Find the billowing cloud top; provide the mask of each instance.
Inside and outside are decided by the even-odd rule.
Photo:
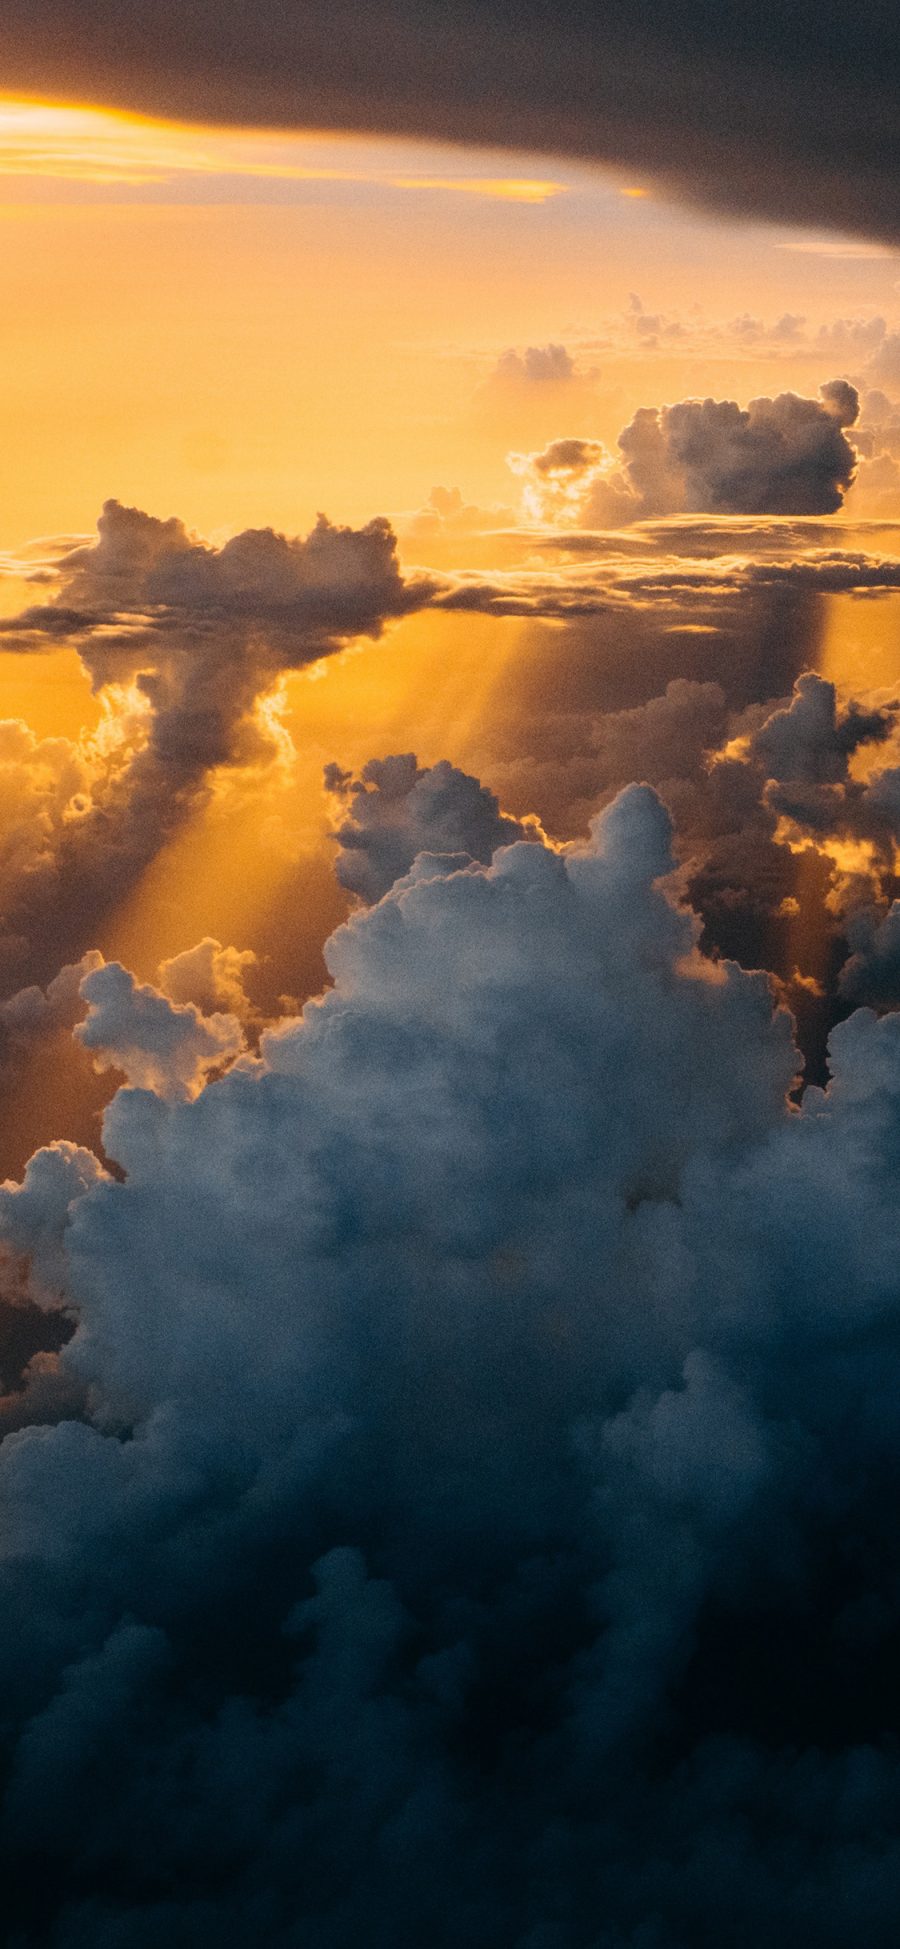
[[[2,1822],[8,1927],[60,1949],[152,1942],[346,1945],[592,1949],[596,1943],[792,1943],[801,1925],[826,1949],[841,1949],[853,1922],[880,1949],[894,1940],[897,1850],[885,1842],[896,1797],[896,1750],[880,1738],[896,1623],[894,1469],[898,1431],[895,1156],[900,1084],[898,1021],[859,1014],[835,1036],[835,1082],[795,1111],[785,1101],[796,1058],[764,977],[698,961],[695,923],[669,896],[671,821],[651,789],[630,787],[594,823],[590,843],[563,856],[536,842],[499,848],[490,867],[425,855],[387,897],[340,928],[327,949],[333,988],[192,1100],[182,1059],[207,1061],[196,1012],[105,968],[83,977],[99,1045],[145,1063],[144,1086],[121,1091],[106,1118],[106,1145],[128,1175],[116,1181],[73,1144],[39,1152],[21,1185],[0,1189],[0,1237],[36,1308],[72,1310],[77,1329],[53,1369],[33,1363],[26,1385],[34,1420],[1,1443],[0,1649],[10,1765]],[[767,747],[852,749],[856,733],[807,687]]]
[[[335,834],[340,848],[335,866],[340,883],[367,903],[380,899],[398,879],[409,871],[419,854],[459,856],[461,860],[489,863],[496,848],[533,835],[521,822],[502,814],[496,797],[477,780],[443,760],[430,768],[419,767],[414,754],[400,754],[380,760],[370,760],[356,780],[332,764],[326,769],[325,782],[344,812]]]
[[[577,437],[559,437],[538,453],[509,455],[511,469],[524,478],[526,509],[541,519],[565,517],[588,526],[608,527],[646,516],[676,513],[810,515],[836,513],[854,479],[858,456],[845,431],[859,419],[859,393],[847,380],[834,379],[821,386],[817,400],[790,392],[752,399],[745,409],[733,400],[687,399],[660,407],[640,408],[618,437],[621,465],[616,469],[601,442]]]

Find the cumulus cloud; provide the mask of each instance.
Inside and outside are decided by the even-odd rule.
[[[859,396],[848,381],[838,379],[823,384],[817,401],[789,393],[752,400],[745,410],[732,401],[685,400],[671,406],[639,409],[617,439],[623,462],[616,468],[599,442],[576,438],[557,439],[540,452],[510,455],[510,466],[526,479],[526,511],[539,520],[568,518],[584,526],[604,527],[643,517],[685,512],[757,515],[813,515],[837,512],[854,477],[858,455],[845,434],[859,416]]]
[[[45,1033],[50,1029],[73,1029],[84,1013],[81,985],[85,976],[104,964],[102,955],[95,948],[85,954],[80,961],[63,967],[45,989],[32,985],[20,990],[0,1004],[0,1022],[12,1037],[25,1039]]]
[[[727,401],[686,401],[663,409],[653,420],[640,413],[619,438],[627,475],[647,512],[668,512],[671,508],[718,513],[818,514],[836,512],[853,477],[857,457],[844,432],[858,416],[858,395],[846,381],[836,380],[822,386],[818,402],[789,393],[751,401],[747,410]]]
[[[482,558],[494,566],[499,553],[516,544],[515,532],[520,522],[519,512],[512,505],[498,504],[483,506],[467,501],[460,488],[439,485],[432,488],[423,507],[393,517],[401,547],[418,562],[437,566],[458,565],[461,554],[467,562]]]
[[[533,820],[529,826],[502,813],[495,795],[474,778],[443,760],[430,767],[420,767],[413,753],[369,760],[357,779],[332,764],[325,771],[325,786],[341,806],[341,818],[334,835],[339,848],[335,865],[339,883],[368,904],[380,899],[399,878],[408,873],[419,854],[450,856],[460,862],[475,861],[488,864],[498,848],[535,835],[541,830]]]
[[[303,1936],[327,1949],[355,1940],[536,1945],[771,1941],[783,1949],[804,1929],[827,1949],[840,1949],[854,1927],[883,1949],[895,1933],[896,1851],[885,1842],[898,1783],[889,1681],[898,1616],[893,1482],[899,1438],[895,1135],[900,1106],[900,1020],[859,1013],[835,1033],[833,1084],[788,1106],[796,1055],[765,978],[699,959],[696,923],[669,889],[671,823],[652,790],[634,786],[609,805],[586,845],[561,855],[538,843],[503,846],[489,866],[427,860],[329,942],[330,991],[192,1101],[123,1089],[108,1112],[106,1142],[126,1174],[116,1181],[77,1148],[54,1146],[0,1193],[0,1237],[45,1306],[71,1308],[78,1327],[55,1358],[81,1399],[78,1417],[20,1429],[0,1445],[4,1513],[0,1574],[8,1783],[2,1812],[7,1926],[55,1946],[244,1938],[279,1949]]]
[[[850,774],[849,760],[860,746],[884,743],[897,726],[898,704],[866,710],[852,702],[845,712],[838,712],[834,685],[810,673],[798,682],[790,706],[773,714],[750,741],[748,757],[760,765],[767,778],[765,803],[803,833],[869,841],[886,874],[892,874],[897,845],[900,840],[900,768],[886,764],[862,781]]]
[[[108,502],[99,521],[96,541],[66,551],[58,561],[50,598],[0,622],[5,646],[25,654],[64,642],[74,645],[107,706],[106,733],[85,749],[57,739],[37,747],[23,726],[0,729],[0,792],[3,786],[4,731],[11,786],[18,793],[20,772],[27,769],[29,794],[48,802],[11,826],[24,857],[13,860],[4,913],[18,985],[45,984],[63,961],[74,961],[93,943],[102,917],[136,879],[201,797],[216,766],[270,762],[285,752],[276,717],[259,709],[285,671],[314,663],[360,636],[379,637],[388,622],[426,603],[437,584],[426,575],[403,578],[390,523],[379,518],[360,529],[334,526],[321,516],[308,538],[290,539],[269,530],[245,531],[215,548],[191,536],[182,524]]]
[[[523,505],[527,517],[541,522],[570,521],[586,526],[612,527],[635,518],[638,510],[635,498],[624,479],[614,472],[611,456],[602,442],[578,437],[563,437],[550,442],[545,448],[529,453],[509,453],[506,464],[523,480]]]
[[[254,1005],[246,989],[246,982],[258,965],[258,957],[252,949],[239,950],[232,946],[224,946],[214,937],[206,936],[193,947],[162,961],[159,970],[159,987],[170,1000],[178,1005],[193,1004],[207,1016],[222,1010],[244,1020],[254,1014]]]
[[[877,384],[896,386],[900,381],[900,331],[896,330],[884,330],[880,335],[875,348],[866,364],[866,377],[875,380]]]
[[[841,993],[854,1007],[863,1004],[878,1009],[897,1009],[900,1005],[900,900],[894,900],[886,911],[873,907],[862,906],[849,916],[846,929],[850,953],[840,972],[839,982]]]
[[[96,542],[69,552],[59,561],[54,601],[5,620],[2,628],[12,647],[26,649],[59,639],[75,643],[96,687],[136,680],[152,711],[150,750],[175,778],[250,755],[261,741],[252,706],[283,670],[318,661],[357,636],[378,637],[387,621],[419,605],[427,585],[403,582],[391,525],[380,517],[359,530],[335,526],[321,516],[308,538],[289,539],[269,529],[244,531],[215,549],[191,536],[178,519],[162,520],[110,500],[100,517]]]
[[[763,602],[748,589],[719,602],[708,593],[691,611],[657,591],[649,607],[620,608],[613,598],[607,610],[559,632],[529,634],[519,666],[504,685],[504,714],[481,734],[481,764],[505,802],[521,814],[531,807],[557,837],[572,838],[584,830],[592,810],[636,776],[655,785],[673,814],[683,885],[702,920],[704,950],[773,974],[795,1013],[809,1077],[824,1077],[829,1029],[848,1011],[842,969],[852,950],[847,937],[853,915],[871,907],[877,922],[894,896],[898,841],[898,701],[887,693],[839,701],[834,686],[806,668],[816,652],[815,607],[769,595]]]
[[[575,365],[571,354],[563,344],[549,343],[543,346],[528,346],[522,351],[508,349],[501,354],[492,376],[499,382],[538,384],[565,384],[575,376]]]
[[[75,1038],[91,1052],[97,1069],[115,1068],[134,1086],[176,1096],[196,1094],[209,1072],[230,1062],[245,1048],[243,1028],[235,1015],[218,1012],[204,1016],[194,1002],[177,1003],[149,984],[139,984],[120,963],[110,962],[85,974],[79,992],[88,1006],[86,1019],[75,1028]]]

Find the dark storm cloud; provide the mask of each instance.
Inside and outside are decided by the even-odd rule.
[[[177,0],[130,0],[112,10],[101,0],[87,0],[75,10],[64,0],[7,0],[0,25],[0,70],[6,90],[98,101],[196,120],[390,131],[578,155],[628,166],[712,207],[895,237],[900,236],[900,153],[897,110],[900,58],[893,11],[880,0],[865,0],[851,12],[837,0],[772,0],[761,12],[728,0],[663,0],[650,11],[631,0],[607,0],[601,10],[583,0],[519,0],[424,0],[414,8],[400,0],[382,0],[362,10],[347,0],[298,7],[262,0],[250,10],[235,0],[203,0],[187,9]]]

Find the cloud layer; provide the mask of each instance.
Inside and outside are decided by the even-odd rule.
[[[0,56],[7,90],[103,102],[191,120],[388,131],[575,154],[626,166],[712,207],[896,238],[900,224],[896,120],[898,61],[893,24],[876,0],[866,0],[851,21],[836,0],[779,0],[767,10],[764,34],[737,5],[713,9],[666,0],[649,15],[630,0],[612,0],[600,17],[574,0],[550,8],[541,0],[524,0],[514,19],[498,0],[475,7],[463,0],[411,10],[402,0],[381,0],[362,17],[346,3],[287,11],[273,0],[262,0],[250,15],[233,0],[183,9],[169,0],[119,7],[113,36],[102,0],[87,0],[75,22],[64,0],[15,0],[3,10]]]

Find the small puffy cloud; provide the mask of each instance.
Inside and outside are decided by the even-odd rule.
[[[480,554],[493,564],[504,531],[516,529],[519,519],[518,513],[511,505],[497,504],[484,507],[467,501],[459,487],[434,486],[422,508],[394,517],[400,543],[419,561],[435,565],[458,562],[461,555],[468,562]]]
[[[769,716],[751,741],[751,754],[761,762],[767,777],[780,783],[843,784],[849,781],[848,762],[853,753],[863,744],[887,740],[896,721],[896,707],[865,709],[853,702],[842,712],[838,708],[835,685],[814,673],[807,673],[798,680],[790,704]]]
[[[335,868],[339,882],[367,904],[377,901],[410,869],[419,854],[451,856],[455,860],[489,863],[498,848],[538,834],[536,822],[527,825],[502,813],[495,795],[478,780],[443,760],[430,767],[420,767],[413,753],[369,760],[356,779],[333,764],[326,769],[325,784],[341,805],[341,818],[334,834],[338,849]]]
[[[877,314],[870,317],[839,318],[821,326],[815,338],[815,349],[820,356],[841,364],[850,371],[858,371],[862,364],[870,365],[878,357],[888,335],[885,319]]]
[[[611,455],[602,442],[578,437],[557,438],[543,448],[529,453],[510,453],[506,461],[512,472],[523,480],[523,509],[530,520],[604,527],[634,518],[637,512],[636,501],[619,474],[614,473]]]
[[[878,385],[896,386],[900,385],[900,331],[892,330],[884,333],[876,349],[866,363],[866,378],[874,380]]]
[[[66,1258],[65,1239],[76,1205],[86,1189],[106,1177],[94,1153],[69,1142],[58,1142],[41,1150],[30,1160],[21,1186],[13,1187],[8,1181],[0,1187],[0,1247],[5,1255],[24,1263],[27,1273],[27,1298],[40,1308],[52,1310],[65,1304]]]
[[[161,962],[159,969],[159,988],[169,1000],[179,1005],[193,1005],[207,1016],[223,1010],[243,1020],[253,1013],[253,1004],[246,992],[245,980],[258,964],[258,957],[253,950],[239,950],[232,946],[223,946],[215,937],[207,936],[193,947]]]
[[[507,349],[498,359],[492,378],[495,383],[553,385],[564,385],[576,377],[575,362],[564,344],[550,343],[543,346],[528,346],[522,351]]]
[[[87,1019],[75,1029],[76,1039],[92,1053],[96,1068],[121,1070],[131,1086],[174,1097],[194,1095],[202,1086],[208,1072],[232,1061],[244,1048],[243,1028],[235,1015],[218,1012],[205,1017],[194,1002],[176,1003],[152,986],[138,984],[132,974],[115,961],[89,972],[82,980],[80,993],[88,1005]]]

